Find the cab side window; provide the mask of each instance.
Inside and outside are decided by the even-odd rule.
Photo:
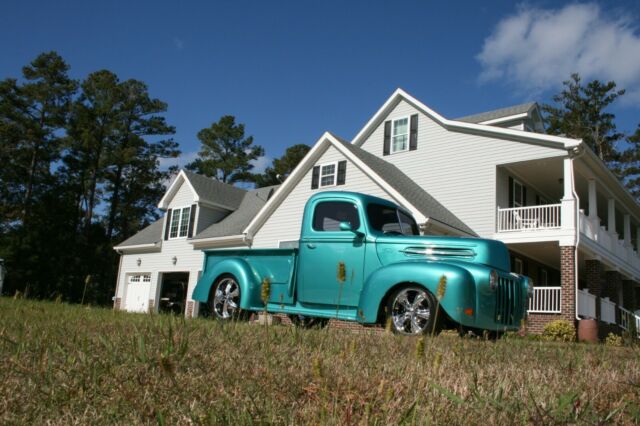
[[[340,232],[339,226],[340,222],[349,222],[354,230],[360,228],[360,221],[357,207],[354,203],[339,201],[328,201],[318,203],[315,208],[313,219],[313,228],[315,231],[336,232]]]

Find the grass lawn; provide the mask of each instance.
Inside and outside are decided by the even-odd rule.
[[[219,424],[275,423],[280,424],[500,424],[601,423],[636,424],[640,422],[640,350],[636,348],[615,348],[599,345],[553,343],[518,339],[503,339],[491,342],[446,335],[424,339],[424,351],[418,339],[385,334],[357,333],[341,330],[303,330],[282,326],[261,326],[245,323],[222,324],[211,320],[186,320],[169,316],[130,314],[104,309],[0,298],[0,424],[94,424],[98,423]]]

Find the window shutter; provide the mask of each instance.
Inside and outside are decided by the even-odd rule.
[[[529,274],[529,262],[525,259],[522,260],[523,264],[523,275],[528,276]]]
[[[540,196],[536,194],[535,199],[535,204],[537,205],[541,205],[541,201]]]
[[[513,178],[509,176],[508,181],[508,204],[509,208],[510,208],[514,207],[514,203],[513,190],[514,192]]]
[[[510,256],[510,268],[511,272],[515,272],[515,257],[512,253]]]
[[[386,121],[384,125],[384,138],[383,155],[389,155],[390,153],[391,137],[391,121]]]
[[[172,216],[172,209],[168,209],[167,212],[166,216],[165,229],[164,236],[164,240],[168,240],[169,235],[170,227]]]
[[[523,185],[522,188],[522,207],[527,206],[527,191],[526,186]]]
[[[195,216],[197,204],[193,204],[191,207],[188,231],[188,236],[189,238],[193,236],[194,228]]]
[[[410,117],[410,128],[409,149],[412,150],[417,150],[417,142],[418,120],[418,114],[415,114]]]
[[[311,189],[317,189],[319,185],[320,167],[321,166],[315,166],[313,167],[312,176]]]
[[[337,181],[336,184],[339,185],[344,185],[346,181],[346,170],[347,162],[348,161],[344,160],[338,163]]]

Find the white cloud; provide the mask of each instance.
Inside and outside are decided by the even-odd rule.
[[[268,156],[261,156],[255,160],[250,161],[250,164],[254,165],[253,166],[252,173],[263,173],[267,167],[271,166],[272,160],[272,158]]]
[[[179,157],[175,158],[159,158],[159,166],[161,170],[165,170],[172,166],[176,166],[180,169],[184,168],[184,166],[198,158],[198,151],[188,152],[182,153]]]
[[[596,3],[570,4],[560,9],[544,10],[520,5],[517,14],[501,19],[490,36],[485,39],[482,49],[477,58],[483,68],[479,78],[480,82],[504,80],[520,91],[536,94],[551,89],[555,89],[574,72],[578,72],[586,81],[593,79],[614,80],[620,88],[627,88],[626,101],[640,100],[640,37],[637,26],[632,20],[605,14]]]

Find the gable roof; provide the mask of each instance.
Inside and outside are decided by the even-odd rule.
[[[159,209],[166,209],[183,182],[187,183],[195,195],[194,200],[195,202],[232,211],[238,208],[244,197],[247,191],[205,176],[200,175],[186,170],[181,170],[173,181],[160,201],[158,205]]]
[[[268,187],[260,188],[246,192],[242,201],[237,210],[221,220],[211,225],[192,238],[194,240],[198,240],[236,235],[240,235],[249,223],[258,213],[278,187],[277,185]]]
[[[442,116],[403,90],[398,88],[366,124],[355,137],[351,143],[358,146],[363,144],[369,136],[380,124],[400,101],[405,101],[440,125],[449,130],[464,133],[470,133],[484,136],[500,138],[529,143],[565,150],[581,145],[582,140],[544,134],[500,127],[447,119]]]
[[[436,222],[447,228],[452,228],[462,233],[474,236],[476,235],[472,230],[395,166],[326,131],[294,170],[248,225],[243,232],[251,239],[292,190],[302,179],[306,173],[329,147],[333,146],[387,192],[397,203],[420,213],[426,217],[428,221]]]
[[[530,102],[521,104],[476,114],[466,116],[454,119],[457,121],[480,124],[478,123],[489,124],[486,122],[492,122],[492,123],[519,118],[523,118],[530,113],[530,111],[537,107],[537,103],[533,102]]]
[[[162,240],[162,231],[164,218],[160,218],[129,238],[117,245],[114,249],[129,247],[146,246],[151,246],[159,244]]]

